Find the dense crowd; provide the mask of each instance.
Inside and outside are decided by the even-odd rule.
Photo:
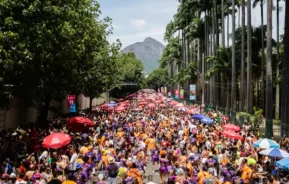
[[[92,112],[87,112],[82,115],[92,120],[95,125],[91,127],[86,127],[80,131],[71,130],[67,125],[68,118],[57,118],[50,125],[49,129],[42,130],[33,126],[26,128],[19,127],[15,130],[2,131],[0,141],[2,150],[0,154],[2,162],[0,170],[2,174],[1,183],[6,184],[47,184],[76,184],[107,184],[115,184],[119,183],[126,184],[158,183],[163,184],[217,184],[257,183],[270,184],[289,183],[289,178],[286,172],[275,167],[275,159],[260,154],[261,148],[255,148],[252,144],[259,139],[259,134],[252,130],[250,123],[244,125],[237,134],[241,137],[233,138],[222,134],[224,125],[229,123],[229,119],[219,112],[209,111],[205,113],[201,107],[197,105],[176,107],[171,100],[151,90],[144,90],[130,96],[130,101],[124,106],[125,110],[118,112],[114,110],[108,112],[108,108],[115,109],[118,104],[109,105],[105,108],[101,107]],[[70,143],[58,149],[47,149],[41,146],[45,137],[56,132],[60,132],[70,135],[71,139]],[[213,123],[207,124],[193,118],[191,112],[192,108],[195,113],[202,113],[213,120]],[[289,140],[285,136],[280,140],[281,148],[289,149]],[[153,103],[156,107],[149,107],[146,103]]]

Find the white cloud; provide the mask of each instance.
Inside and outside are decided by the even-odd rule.
[[[129,24],[133,27],[138,28],[136,29],[141,29],[146,25],[146,21],[144,20],[140,20],[142,19],[138,20],[130,20]]]

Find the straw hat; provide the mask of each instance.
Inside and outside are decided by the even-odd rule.
[[[108,161],[110,164],[115,163],[115,159],[112,157],[110,157]]]

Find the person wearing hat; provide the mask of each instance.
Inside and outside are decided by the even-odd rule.
[[[11,173],[9,176],[10,181],[14,184],[16,182],[17,178],[15,173]]]
[[[2,173],[1,181],[2,179],[1,183],[4,184],[10,184],[9,179],[9,175],[5,173],[3,175]]]
[[[108,174],[108,184],[117,184],[118,182],[117,176],[119,171],[119,166],[115,163],[115,159],[112,157],[111,156],[108,160],[109,165],[108,166],[106,169],[106,170]]]

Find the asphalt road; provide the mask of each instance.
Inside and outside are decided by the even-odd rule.
[[[147,177],[150,175],[154,176],[153,177],[153,182],[157,184],[161,183],[160,182],[160,176],[158,172],[158,171],[153,172],[153,170],[152,163],[150,162],[148,163],[147,164],[146,170],[144,175],[145,177],[145,179],[143,181],[144,184],[148,182]]]

